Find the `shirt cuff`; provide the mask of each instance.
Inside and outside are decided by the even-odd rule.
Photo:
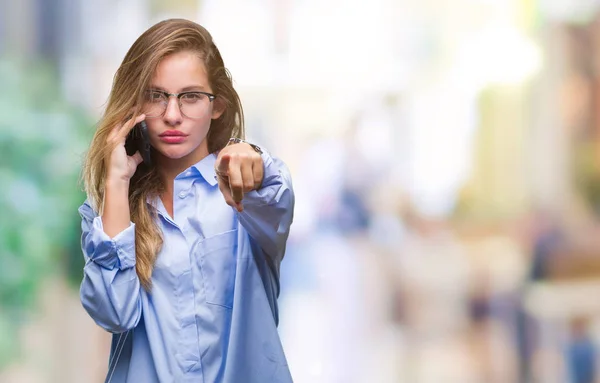
[[[260,189],[252,191],[244,195],[243,204],[245,205],[254,206],[269,205],[277,202],[277,196],[281,188],[286,185],[285,178],[284,176],[287,174],[287,170],[281,161],[274,158],[263,149],[261,156],[264,166],[264,173],[262,183]]]
[[[135,224],[131,222],[128,227],[111,239],[104,231],[101,217],[98,216],[93,219],[92,229],[89,234],[88,250],[87,254],[89,254],[92,261],[107,269],[113,269],[116,267],[122,270],[127,268],[134,267],[136,262],[135,255]]]

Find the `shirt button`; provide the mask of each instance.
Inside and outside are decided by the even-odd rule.
[[[183,199],[188,195],[188,191],[181,191],[179,194],[179,198]]]

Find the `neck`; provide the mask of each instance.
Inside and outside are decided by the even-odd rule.
[[[167,190],[171,190],[174,179],[181,173],[190,166],[186,162],[180,161],[175,161],[167,159],[164,159],[158,163],[157,170],[160,177],[163,183]]]
[[[208,153],[202,153],[202,155],[192,155],[179,159],[172,159],[161,156],[157,160],[157,170],[163,184],[167,191],[172,191],[174,180],[177,176],[193,165],[200,161],[209,155]]]

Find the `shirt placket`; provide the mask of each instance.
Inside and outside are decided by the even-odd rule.
[[[188,263],[186,272],[180,276],[178,294],[179,318],[181,329],[179,335],[180,351],[178,356],[180,366],[184,372],[188,372],[194,369],[200,362],[200,353],[198,339],[199,335],[196,320],[195,293],[193,283],[193,268],[190,262],[189,252],[195,239],[190,237],[189,228],[189,220],[187,215],[194,212],[194,200],[193,179],[187,178],[175,179],[174,190],[174,199],[173,206],[175,221],[186,240],[188,252],[185,254],[178,255],[186,259]]]

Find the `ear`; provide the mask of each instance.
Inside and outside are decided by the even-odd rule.
[[[211,117],[211,119],[217,119],[222,115],[225,110],[225,105],[222,99],[218,97],[213,101],[213,107]]]

